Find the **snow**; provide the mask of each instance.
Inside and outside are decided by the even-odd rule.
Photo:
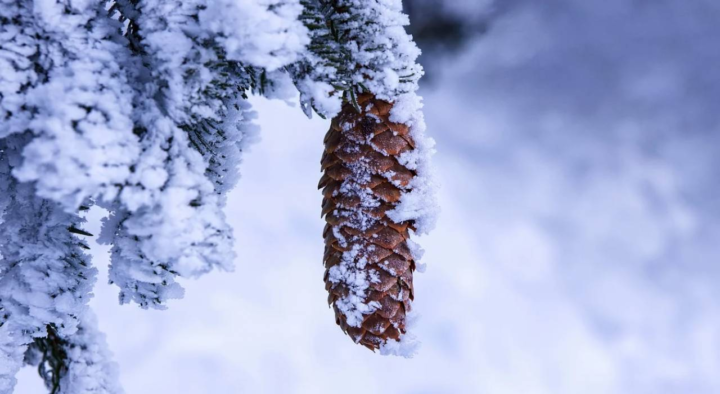
[[[118,382],[118,366],[112,359],[112,354],[107,347],[105,335],[98,331],[96,317],[91,313],[85,313],[80,324],[77,334],[70,337],[65,349],[68,357],[68,371],[61,381],[59,393],[66,394],[89,394],[96,393],[119,394],[124,393]]]
[[[75,334],[81,317],[86,311],[97,271],[89,265],[90,258],[83,250],[84,243],[68,231],[68,227],[80,229],[85,220],[75,214],[66,213],[60,204],[39,197],[33,185],[19,182],[11,176],[11,168],[19,162],[22,149],[32,140],[29,133],[15,134],[0,140],[0,184],[3,188],[0,198],[0,207],[4,212],[0,229],[0,332],[3,338],[0,347],[0,388],[9,393],[15,382],[14,375],[22,365],[22,353],[33,338],[46,336],[46,326],[51,324],[57,327],[58,333],[65,336]]]
[[[117,185],[124,183],[130,173],[129,168],[139,151],[137,138],[133,135],[130,117],[132,92],[116,58],[126,52],[119,44],[98,38],[119,27],[114,21],[97,17],[102,8],[92,2],[73,2],[65,14],[64,4],[46,1],[33,5],[38,17],[32,25],[36,35],[44,37],[42,44],[18,32],[5,37],[12,45],[3,51],[14,56],[33,53],[47,69],[25,70],[27,74],[3,76],[3,86],[8,81],[22,85],[24,81],[30,85],[21,100],[26,111],[16,109],[16,99],[11,99],[6,110],[14,115],[3,120],[0,128],[10,131],[28,128],[37,136],[24,150],[24,163],[14,170],[14,175],[24,182],[36,181],[39,195],[57,201],[70,210],[76,209],[87,197],[94,196],[106,200],[114,198],[118,191]],[[31,21],[27,11],[21,11],[19,20],[30,25]],[[15,53],[11,48],[23,43],[28,49]],[[81,34],[88,25],[93,34]],[[9,90],[10,97],[19,94],[18,90]],[[25,118],[28,112],[33,113],[32,121]],[[45,78],[49,81],[36,85],[37,81]],[[12,7],[4,12],[14,12]]]
[[[328,278],[333,284],[342,283],[349,289],[349,294],[336,300],[335,304],[338,308],[345,316],[347,320],[347,324],[352,327],[360,327],[364,319],[364,316],[371,313],[380,307],[379,303],[375,302],[364,303],[366,296],[366,292],[372,281],[371,272],[366,271],[367,258],[363,257],[357,257],[363,252],[363,248],[359,244],[354,244],[351,250],[343,253],[341,263],[332,267],[328,272]]]
[[[309,42],[306,29],[298,19],[302,9],[299,0],[220,0],[208,2],[207,8],[199,13],[200,22],[208,31],[219,34],[218,40],[224,48],[229,59],[235,60],[272,71],[298,60]]]
[[[380,347],[380,354],[385,355],[399,356],[406,358],[413,358],[420,351],[421,343],[418,339],[415,333],[415,329],[419,317],[416,312],[412,311],[406,315],[406,325],[407,333],[401,336],[399,340],[390,340],[388,341]]]

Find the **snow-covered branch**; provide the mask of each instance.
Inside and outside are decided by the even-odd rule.
[[[76,332],[80,317],[85,312],[95,280],[96,270],[89,265],[89,256],[84,252],[89,246],[75,234],[82,234],[83,219],[76,214],[67,213],[59,203],[39,197],[32,183],[20,183],[10,173],[13,167],[20,162],[22,151],[32,139],[30,133],[17,133],[0,140],[0,207],[2,211],[0,230],[0,329],[2,333],[0,376],[0,387],[11,388],[14,384],[14,374],[22,364],[18,352],[37,338],[47,336],[46,326],[53,325],[60,336],[70,336]]]
[[[293,81],[301,93],[301,107],[329,117],[338,114],[344,101],[356,105],[359,93],[371,93],[377,98],[395,103],[390,120],[409,126],[419,148],[398,160],[418,174],[417,184],[394,211],[398,221],[411,220],[423,224],[422,194],[429,143],[424,138],[420,99],[414,94],[422,70],[415,62],[418,51],[402,28],[407,21],[397,0],[0,0],[0,335],[0,393],[10,390],[24,357],[38,356],[41,370],[61,359],[65,369],[44,375],[60,393],[118,392],[105,365],[110,365],[87,308],[96,273],[89,260],[81,212],[96,204],[108,212],[97,241],[111,245],[109,280],[120,288],[120,303],[136,302],[143,308],[166,308],[167,299],[181,298],[184,291],[177,278],[196,278],[214,269],[231,270],[235,256],[232,231],[223,213],[227,192],[237,184],[242,153],[257,139],[256,115],[248,101],[250,93],[288,100]]]

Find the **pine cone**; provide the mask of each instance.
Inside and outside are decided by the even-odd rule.
[[[336,322],[354,341],[374,350],[390,340],[398,340],[405,331],[406,315],[410,310],[410,302],[413,298],[413,274],[415,263],[407,243],[410,229],[415,229],[412,221],[396,223],[385,213],[395,208],[404,192],[409,191],[410,182],[416,174],[397,160],[402,153],[414,149],[407,125],[389,122],[389,113],[393,105],[366,93],[358,98],[361,114],[349,103],[344,104],[340,114],[334,118],[325,139],[325,149],[321,162],[323,174],[319,184],[323,191],[322,214],[327,222],[323,234],[325,241],[324,263],[326,268],[324,279],[329,295],[328,301],[335,310]]]

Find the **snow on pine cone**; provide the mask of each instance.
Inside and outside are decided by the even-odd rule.
[[[403,152],[415,149],[407,126],[388,121],[392,103],[375,99],[371,94],[362,94],[357,101],[362,110],[360,114],[352,104],[345,103],[339,115],[334,118],[324,141],[325,149],[321,162],[323,174],[319,184],[323,191],[322,213],[327,221],[323,234],[325,241],[324,263],[326,268],[324,279],[329,295],[328,302],[334,306],[337,324],[355,341],[375,351],[389,340],[397,340],[406,332],[406,315],[410,310],[410,302],[413,298],[413,274],[415,264],[408,245],[409,229],[414,229],[414,221],[393,222],[386,213],[395,208],[403,194],[410,190],[409,185],[416,173],[402,165],[397,159]]]

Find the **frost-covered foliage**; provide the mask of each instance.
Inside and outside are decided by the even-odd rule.
[[[298,18],[303,9],[298,0],[217,0],[207,2],[207,7],[199,14],[200,24],[209,31],[218,35],[216,40],[223,48],[229,59],[271,71],[275,70],[299,59],[309,41],[305,28]]]
[[[36,181],[37,194],[61,203],[67,210],[75,209],[89,196],[107,200],[113,199],[130,173],[129,169],[139,152],[137,137],[132,133],[131,110],[132,91],[116,59],[124,52],[119,45],[107,39],[120,24],[106,17],[101,2],[53,1],[36,2],[20,1],[3,7],[3,11],[12,22],[8,24],[3,23],[2,53],[10,56],[0,61],[6,63],[1,67],[8,72],[0,78],[9,98],[1,100],[6,117],[0,124],[0,135],[29,130],[36,136],[23,150],[25,160],[14,171],[14,175],[22,182]],[[13,64],[27,66],[18,69]]]
[[[269,67],[295,60],[302,45],[297,43],[266,45],[261,43],[285,43],[288,33],[303,37],[304,28],[292,18],[284,25],[278,23],[279,15],[292,16],[292,3],[255,3],[219,10],[204,1],[142,1],[135,3],[118,1],[121,18],[128,18],[128,28],[134,56],[127,60],[128,67],[142,70],[137,77],[133,116],[135,132],[140,138],[142,150],[117,201],[108,206],[114,218],[105,222],[103,240],[113,244],[110,280],[121,288],[120,299],[122,303],[133,301],[144,307],[164,308],[165,299],[182,297],[182,289],[175,280],[175,276],[196,277],[216,267],[230,270],[234,258],[232,234],[223,214],[224,194],[236,183],[240,152],[254,139],[255,129],[249,122],[254,116],[245,99],[247,90],[262,89],[267,70],[255,68],[252,64]],[[273,20],[259,36],[237,34],[223,24],[254,15]],[[212,16],[222,12],[226,20]]]
[[[333,116],[340,112],[343,97],[348,97],[352,87],[350,83],[354,65],[350,56],[350,52],[344,47],[344,32],[338,29],[331,18],[336,10],[330,2],[318,0],[301,0],[304,8],[300,17],[304,24],[308,28],[311,41],[302,61],[296,63],[289,67],[291,73],[300,92],[300,105],[307,116],[311,118],[313,110],[323,117]]]
[[[81,316],[77,331],[74,335],[67,337],[60,337],[53,327],[49,325],[47,338],[36,338],[25,353],[25,363],[37,367],[47,387],[52,393],[63,394],[85,394],[98,393],[119,394],[124,393],[118,382],[117,366],[111,359],[111,354],[107,347],[104,335],[97,330],[96,318],[92,312],[88,311]]]
[[[0,105],[0,139],[12,133],[24,131],[27,127],[32,115],[29,111],[25,111],[26,93],[42,76],[42,64],[32,59],[38,57],[39,51],[36,26],[34,26],[29,2],[10,0],[1,0],[0,5],[0,56]]]
[[[315,108],[318,113],[324,116],[333,116],[339,112],[341,100],[355,102],[358,93],[368,91],[387,101],[396,101],[400,94],[414,93],[417,89],[417,82],[422,74],[422,68],[414,61],[421,53],[403,27],[409,23],[399,0],[302,0],[306,7],[302,17],[310,29],[311,44],[302,64],[295,66],[294,75],[303,99],[306,104]]]
[[[108,211],[98,242],[112,245],[109,280],[120,288],[120,303],[134,302],[145,308],[166,308],[166,301],[184,295],[177,277],[194,278],[217,268],[229,271],[234,266],[233,236],[223,212],[227,192],[236,185],[241,154],[257,139],[256,115],[247,101],[250,93],[287,100],[291,77],[306,100],[312,100],[323,114],[337,113],[342,97],[333,93],[335,80],[349,85],[349,99],[360,86],[388,99],[399,99],[401,93],[412,96],[421,71],[414,61],[417,51],[399,25],[406,23],[396,2],[339,2],[330,15],[304,0],[0,0],[0,332],[0,393],[10,391],[23,358],[55,336],[62,344],[68,364],[59,393],[118,392],[114,385],[97,380],[86,384],[86,375],[112,376],[91,371],[105,370],[105,350],[97,350],[97,335],[86,310],[96,274],[83,250],[88,249],[81,213],[94,204]],[[333,47],[346,55],[334,63],[317,45],[316,27],[304,17],[310,13],[323,19],[333,17],[345,32]],[[394,117],[399,121],[420,125],[419,100],[415,99]]]
[[[0,140],[0,206],[3,212],[0,229],[0,328],[3,332],[0,358],[4,361],[0,367],[0,392],[11,389],[14,384],[14,374],[22,364],[22,349],[36,338],[47,336],[46,326],[53,325],[60,336],[69,336],[76,332],[80,317],[85,311],[95,279],[96,269],[89,266],[89,256],[83,252],[89,246],[75,234],[83,234],[82,225],[84,220],[76,214],[65,212],[59,203],[39,197],[34,184],[18,182],[11,174],[11,170],[20,164],[22,151],[32,139],[29,133],[17,133]]]

